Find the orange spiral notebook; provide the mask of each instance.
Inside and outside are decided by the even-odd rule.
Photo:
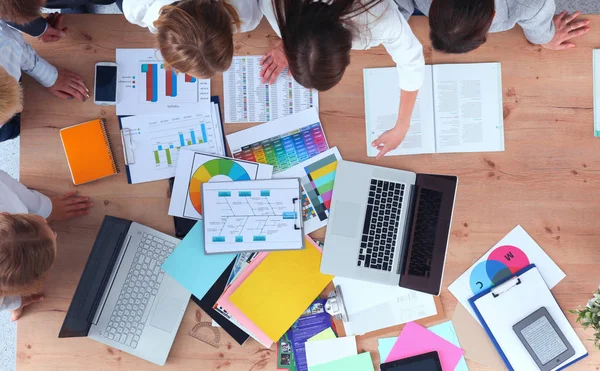
[[[106,123],[102,118],[90,121],[59,130],[74,184],[78,185],[116,174],[120,172],[114,156],[110,140],[106,130]]]

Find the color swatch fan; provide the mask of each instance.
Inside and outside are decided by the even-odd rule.
[[[192,150],[182,149],[179,155],[178,163],[169,211],[169,215],[177,216],[192,219],[202,219],[202,205],[201,184],[208,182],[224,182],[261,179],[271,179],[273,166],[255,163],[203,153],[196,152]]]

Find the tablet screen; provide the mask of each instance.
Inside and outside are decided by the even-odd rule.
[[[521,330],[523,337],[535,354],[544,365],[548,363],[555,358],[566,351],[567,347],[549,321],[547,317],[544,316],[539,318]]]
[[[380,366],[380,371],[442,371],[438,353],[434,351],[432,352],[426,353],[382,364]]]

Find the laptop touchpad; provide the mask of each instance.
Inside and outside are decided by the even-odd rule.
[[[335,217],[332,224],[332,231],[334,234],[354,238],[357,234],[359,230],[359,222],[364,219],[360,214],[361,205],[355,203],[343,201],[337,201],[334,206],[335,208]]]
[[[156,308],[150,322],[151,325],[170,333],[174,330],[176,330],[175,326],[178,320],[178,314],[182,307],[182,300],[181,296],[177,297],[166,292],[161,292]]]

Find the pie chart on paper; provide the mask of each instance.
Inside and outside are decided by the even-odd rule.
[[[238,181],[251,180],[251,179],[247,172],[240,164],[228,159],[214,159],[202,164],[193,174],[189,186],[189,194],[190,200],[197,213],[202,214],[201,190],[201,185],[212,180],[225,181]]]

